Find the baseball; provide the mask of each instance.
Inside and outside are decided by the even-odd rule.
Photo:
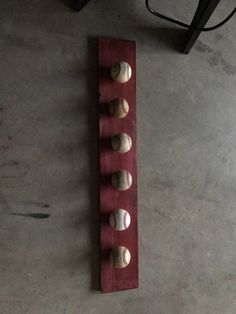
[[[113,248],[110,255],[110,260],[113,267],[122,269],[123,268],[127,267],[130,262],[131,258],[131,256],[130,252],[127,247],[122,246],[118,246],[118,247]]]
[[[129,226],[131,222],[131,218],[129,212],[123,209],[118,209],[111,213],[110,218],[110,223],[111,227],[118,231],[122,231],[127,229]]]
[[[124,153],[128,152],[131,148],[132,146],[132,142],[131,138],[128,134],[124,133],[119,133],[111,138],[111,145],[113,150],[120,153]]]
[[[120,170],[120,171],[113,173],[111,181],[112,183],[113,188],[118,189],[116,190],[124,191],[130,188],[132,184],[132,177],[130,173],[126,170]]]
[[[116,98],[118,99],[113,99],[113,100],[109,102],[108,106],[109,112],[111,116],[119,118],[123,118],[127,115],[129,111],[129,107],[128,103],[125,99],[121,98]]]
[[[130,79],[132,75],[132,71],[131,67],[127,62],[121,61],[122,62],[118,62],[112,66],[111,71],[111,75],[112,79],[119,83],[126,83]]]

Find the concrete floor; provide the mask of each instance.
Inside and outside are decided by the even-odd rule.
[[[99,313],[172,314],[236,314],[236,154],[236,30],[235,19],[217,31],[202,34],[189,56],[179,54],[183,32],[149,15],[144,8],[144,0],[94,0],[79,14],[72,13],[67,2],[56,0],[13,1],[1,1],[0,8],[1,42],[0,169],[0,314],[89,314]],[[96,132],[96,36],[121,37],[137,41],[137,63],[139,203],[140,289],[102,295],[97,291],[98,275],[97,169]],[[170,0],[160,3],[161,10],[181,19],[190,20],[198,1],[183,0],[176,2]],[[234,0],[222,2],[211,21],[216,22],[224,17],[234,7]],[[10,213],[50,213],[50,218],[39,220]]]

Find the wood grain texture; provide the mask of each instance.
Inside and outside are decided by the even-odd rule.
[[[100,203],[101,225],[101,288],[102,292],[109,292],[130,289],[138,287],[138,243],[137,220],[137,176],[136,153],[136,49],[135,42],[113,39],[99,38],[99,96],[100,114],[99,118],[100,138]],[[125,268],[121,269],[117,269],[112,266],[109,259],[109,255],[112,249],[118,246],[123,246],[128,248],[131,254],[131,263]],[[121,232],[113,229],[109,223],[109,218],[111,213],[118,208],[122,208],[128,211],[131,216],[131,223],[128,229]],[[111,79],[110,72],[112,65],[120,61],[124,61],[129,63],[132,69],[132,77],[126,84],[120,84]],[[119,191],[113,188],[111,184],[111,177],[113,173],[123,169],[129,171],[133,177],[132,185],[127,191]],[[112,151],[110,138],[121,132],[125,132],[132,138],[132,147],[130,151],[124,154]],[[129,112],[126,117],[121,119],[110,116],[107,105],[112,99],[121,97],[126,99],[129,105]]]

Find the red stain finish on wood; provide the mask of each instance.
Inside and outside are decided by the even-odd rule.
[[[130,289],[138,287],[138,243],[137,220],[137,176],[136,153],[136,49],[135,42],[115,39],[99,38],[99,97],[100,113],[99,117],[100,139],[100,203],[101,225],[101,288],[102,292],[109,292]],[[124,246],[128,248],[131,254],[131,263],[125,268],[121,269],[117,269],[112,266],[109,260],[109,254],[111,249],[117,246]],[[131,216],[131,223],[128,229],[121,231],[117,231],[111,228],[109,224],[110,213],[119,208],[127,210]],[[126,83],[118,83],[112,80],[110,76],[110,67],[120,61],[125,61],[130,64],[132,71],[132,78]],[[119,132],[124,132],[130,135],[132,139],[132,147],[130,151],[126,153],[120,153],[112,151],[110,141],[111,137]],[[113,173],[120,170],[127,170],[131,173],[133,180],[131,188],[125,191],[119,191],[114,189],[111,184],[111,177]],[[127,116],[121,119],[112,117],[109,115],[107,103],[113,99],[121,97],[128,101],[129,107],[129,112]]]

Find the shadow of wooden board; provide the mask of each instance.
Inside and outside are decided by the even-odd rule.
[[[109,292],[138,288],[138,239],[137,216],[137,174],[136,151],[136,42],[117,39],[99,38],[99,100],[100,112],[99,116],[100,148],[100,206],[101,224],[100,235],[101,257],[101,292]],[[119,208],[127,210],[130,214],[131,218],[131,223],[127,230],[121,231],[117,231],[110,226],[109,221],[109,216],[114,210]],[[113,247],[122,246],[127,247],[131,254],[131,261],[127,267],[120,269],[114,267],[111,263],[109,257]],[[120,61],[126,61],[131,67],[132,71],[132,75],[129,81],[125,83],[117,83],[111,77],[110,72],[111,66]],[[127,191],[119,191],[113,188],[111,182],[111,177],[113,173],[121,170],[128,170],[132,176],[132,185]],[[121,132],[125,132],[132,138],[132,146],[131,150],[125,153],[114,152],[111,147],[110,142],[111,137]],[[111,100],[120,97],[126,99],[129,105],[129,112],[124,118],[120,119],[109,115],[107,105]]]

